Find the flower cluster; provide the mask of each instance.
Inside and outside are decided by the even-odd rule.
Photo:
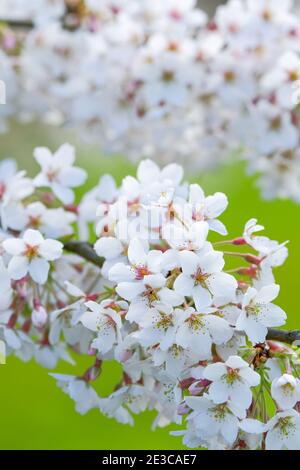
[[[223,237],[228,233],[219,218],[228,205],[227,197],[219,192],[206,197],[200,185],[183,183],[183,170],[178,164],[170,164],[161,169],[152,160],[142,160],[135,176],[126,176],[119,188],[110,175],[103,175],[97,187],[85,194],[80,202],[74,200],[73,188],[85,182],[85,172],[74,166],[74,149],[66,143],[53,154],[46,148],[36,148],[34,155],[41,168],[40,173],[32,179],[17,171],[12,161],[2,161],[0,168],[1,193],[0,272],[0,339],[6,341],[8,352],[26,361],[33,357],[43,366],[53,370],[60,358],[73,363],[77,353],[91,356],[91,365],[84,373],[71,375],[53,374],[59,387],[75,401],[77,411],[83,414],[94,408],[122,423],[133,423],[133,415],[150,408],[158,412],[152,427],[174,424],[186,427],[173,433],[182,435],[186,446],[228,449],[297,449],[300,441],[300,416],[298,410],[300,398],[300,362],[295,348],[272,340],[271,328],[283,325],[287,316],[274,302],[279,292],[272,269],[283,264],[287,255],[286,246],[257,233],[264,228],[251,218],[238,238],[209,242],[211,231]],[[99,396],[93,385],[101,374],[103,361],[117,361],[122,369],[121,379],[110,396]],[[85,238],[93,232],[93,246]],[[273,405],[265,399],[269,392]],[[77,232],[83,237],[80,242],[76,239]]]
[[[24,28],[16,32],[3,24],[0,30],[0,78],[8,83],[8,104],[0,108],[2,127],[8,116],[17,114],[23,120],[37,116],[53,123],[62,123],[79,129],[83,137],[97,139],[107,152],[119,152],[135,159],[145,157],[158,158],[164,162],[181,161],[193,168],[200,169],[213,167],[238,149],[243,149],[243,156],[247,159],[249,171],[261,173],[260,184],[264,197],[289,197],[300,202],[300,178],[299,131],[297,109],[300,73],[299,44],[300,31],[298,16],[292,9],[292,0],[231,0],[225,5],[218,8],[213,19],[209,20],[197,6],[195,0],[102,0],[36,0],[29,3],[25,0],[1,0],[0,18],[17,22],[23,20]]]

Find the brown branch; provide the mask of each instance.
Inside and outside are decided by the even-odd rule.
[[[70,241],[65,243],[64,244],[64,249],[69,252],[72,253],[76,254],[84,259],[97,266],[100,268],[103,266],[104,260],[104,259],[98,256],[95,251],[93,247],[90,243],[86,242]]]
[[[80,27],[81,21],[84,16],[86,12],[86,8],[83,0],[76,0],[74,3],[74,0],[65,0],[65,10],[64,14],[57,19],[60,21],[63,28],[72,31],[77,29]],[[4,23],[12,29],[20,30],[29,31],[34,28],[35,25],[34,22],[29,19],[23,20],[4,18],[0,18],[0,23]]]
[[[8,26],[12,29],[23,30],[29,30],[33,29],[34,25],[32,21],[28,20],[18,20],[10,19],[0,18],[0,22],[3,23]]]
[[[285,343],[292,344],[296,341],[298,341],[300,347],[300,331],[298,330],[281,330],[270,328],[268,330],[267,340],[272,340],[279,341]]]

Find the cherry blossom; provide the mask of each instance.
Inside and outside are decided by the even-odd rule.
[[[165,162],[181,161],[193,171],[213,168],[234,155],[243,156],[250,172],[259,175],[259,185],[265,198],[290,198],[300,202],[299,177],[299,134],[297,102],[295,92],[299,78],[299,27],[297,6],[291,1],[230,0],[217,8],[211,19],[200,9],[196,1],[152,3],[147,0],[119,2],[98,2],[87,0],[73,4],[63,0],[36,0],[29,5],[26,0],[13,1],[13,6],[3,0],[0,9],[0,18],[3,24],[0,46],[0,76],[7,84],[7,104],[0,108],[0,131],[7,131],[10,120],[18,118],[21,122],[37,119],[59,126],[63,124],[73,128],[84,141],[96,141],[105,152],[123,154],[134,160],[149,157]],[[224,232],[224,228],[214,217],[225,202],[215,196],[214,207],[196,210],[196,216],[207,217],[216,230]],[[69,176],[55,181],[56,195],[68,204],[73,199]],[[154,164],[144,164],[157,189],[161,182]],[[36,182],[54,184],[53,172],[50,167],[51,183],[44,170]],[[10,26],[9,22],[33,23],[31,27],[19,30]],[[72,168],[74,186],[82,180],[83,174]],[[95,193],[84,200],[84,205],[91,208]],[[81,224],[81,230],[93,219],[85,212],[86,222]]]
[[[203,374],[205,378],[212,382],[209,388],[208,396],[216,403],[223,403],[231,400],[236,404],[242,408],[248,408],[252,401],[252,394],[250,388],[258,385],[260,381],[260,375],[249,367],[248,363],[244,361],[238,356],[231,356],[223,363],[217,363],[209,365],[204,369]]]
[[[41,171],[34,180],[35,187],[48,187],[52,189],[55,196],[65,204],[71,204],[74,200],[74,196],[72,188],[82,185],[86,178],[86,174],[84,170],[73,166],[74,161],[75,159],[74,148],[68,144],[64,144],[52,155],[48,148],[36,148],[34,155],[37,162],[41,167]]]
[[[7,253],[13,256],[12,257],[8,266],[8,271],[12,279],[19,280],[25,277],[29,273],[33,280],[39,284],[44,284],[47,280],[48,274],[50,267],[50,261],[55,261],[61,257],[63,245],[58,241],[50,239],[44,239],[39,231],[29,229],[24,233],[23,238],[9,238],[3,242],[3,246]]]
[[[267,334],[267,327],[280,326],[285,323],[286,316],[285,312],[279,307],[272,303],[271,303],[274,298],[276,298],[279,292],[279,286],[277,285],[263,286],[260,291],[250,287],[245,294],[243,302],[243,308],[241,313],[237,320],[236,327],[239,330],[244,330],[251,341],[254,343],[264,342]]]
[[[273,397],[277,403],[281,410],[292,409],[300,399],[300,384],[299,380],[290,374],[285,374],[280,377],[273,380],[271,388],[271,392]]]
[[[8,355],[14,355],[25,362],[34,359],[40,366],[53,371],[62,360],[74,366],[72,375],[51,373],[58,385],[75,403],[76,410],[83,415],[93,408],[123,424],[134,424],[134,416],[149,409],[156,413],[152,428],[174,425],[172,434],[181,435],[186,446],[213,449],[297,449],[300,434],[298,405],[300,364],[296,347],[272,340],[273,328],[284,324],[287,314],[273,303],[279,292],[273,270],[283,264],[288,254],[287,245],[257,234],[263,227],[253,218],[232,238],[223,238],[227,232],[219,219],[229,202],[221,192],[207,197],[199,185],[183,183],[183,170],[178,164],[160,168],[148,159],[140,163],[136,176],[125,176],[119,187],[107,174],[73,209],[58,198],[54,185],[35,187],[32,179],[22,174],[15,180],[17,197],[14,201],[18,208],[20,228],[12,228],[5,217],[0,219],[0,339],[5,342]],[[98,394],[97,381],[102,374],[102,364],[114,360],[123,371],[113,392],[105,396]],[[77,355],[85,357],[90,364],[86,370],[77,370]],[[15,178],[15,165],[9,161],[3,168]],[[68,161],[72,170],[73,151],[67,146]],[[220,240],[210,241],[211,232],[216,232]],[[228,258],[235,267],[227,267]],[[46,151],[50,162],[54,157]],[[92,243],[86,238],[90,232]]]

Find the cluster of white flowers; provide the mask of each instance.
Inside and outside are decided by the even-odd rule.
[[[0,31],[0,79],[7,81],[8,93],[7,105],[0,108],[4,126],[7,117],[14,113],[24,120],[37,116],[53,123],[63,124],[79,129],[83,137],[96,139],[107,152],[119,152],[135,159],[142,157],[158,158],[164,163],[177,160],[194,169],[211,168],[240,148],[248,162],[248,171],[261,173],[260,185],[265,198],[288,197],[300,202],[300,176],[299,131],[297,109],[300,72],[300,28],[297,13],[292,10],[293,0],[231,0],[217,9],[212,21],[196,6],[196,0],[102,0],[34,0],[29,3],[25,0],[1,0],[0,19],[23,20],[24,28],[15,33],[13,29],[2,25]],[[26,22],[33,22],[29,31]]]
[[[84,414],[94,407],[122,423],[133,423],[133,415],[151,408],[157,412],[153,427],[170,424],[185,425],[185,430],[173,432],[182,435],[186,446],[229,449],[295,449],[300,447],[300,416],[298,410],[300,399],[300,362],[295,348],[267,339],[268,328],[283,325],[287,316],[273,301],[280,292],[273,275],[273,268],[280,266],[288,256],[286,246],[256,233],[264,228],[251,218],[240,236],[215,242],[208,241],[211,231],[226,237],[226,228],[218,219],[227,207],[227,198],[222,192],[206,197],[200,185],[184,183],[182,167],[171,163],[161,170],[151,159],[140,162],[136,177],[126,176],[118,188],[111,176],[104,174],[96,188],[85,194],[80,202],[74,202],[73,188],[85,182],[85,172],[74,166],[74,149],[66,143],[54,155],[46,148],[36,148],[34,155],[42,170],[33,180],[17,170],[12,160],[2,162],[0,168],[0,338],[6,342],[8,351],[26,361],[33,357],[43,366],[53,369],[60,358],[73,363],[77,353],[90,356],[92,364],[84,373],[71,375],[52,374],[61,388],[75,401],[77,411]],[[115,360],[123,367],[121,378],[113,393],[106,397],[98,395],[93,385],[101,373],[102,362]],[[92,233],[94,246],[83,239],[75,241],[77,232],[84,237]],[[274,405],[266,398],[269,391]]]

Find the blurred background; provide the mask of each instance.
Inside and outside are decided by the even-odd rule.
[[[137,417],[135,427],[120,425],[94,410],[85,416],[81,416],[75,412],[73,402],[56,387],[54,379],[49,376],[47,371],[34,363],[24,364],[15,358],[9,357],[6,365],[0,365],[0,449],[181,449],[181,439],[168,435],[173,426],[151,432],[151,424],[155,415],[149,411]],[[207,193],[222,191],[228,195],[230,204],[222,219],[232,237],[240,235],[247,220],[252,217],[258,218],[259,222],[266,226],[266,235],[280,241],[289,240],[289,249],[290,255],[285,265],[276,272],[277,281],[281,286],[281,293],[277,302],[288,313],[288,328],[300,328],[300,316],[297,293],[300,288],[300,207],[291,201],[262,201],[255,185],[255,178],[244,178],[244,166],[242,162],[237,164],[229,164],[209,174],[194,175],[192,180],[201,184]],[[118,182],[128,174],[134,174],[135,166],[122,157],[103,156],[95,146],[81,144],[73,134],[36,124],[28,126],[13,125],[9,133],[0,137],[0,159],[12,157],[17,160],[20,168],[26,168],[30,175],[34,173],[35,167],[32,156],[34,146],[48,146],[53,150],[66,141],[77,146],[77,163],[89,171],[89,179],[82,191],[96,184],[101,175],[110,171]],[[107,364],[104,368],[103,375],[99,382],[98,391],[104,395],[110,393],[119,379],[119,368],[114,364]],[[61,362],[55,372],[81,374],[90,363],[89,359],[76,358],[78,366],[71,366]],[[207,0],[206,7],[211,11],[218,2]]]

